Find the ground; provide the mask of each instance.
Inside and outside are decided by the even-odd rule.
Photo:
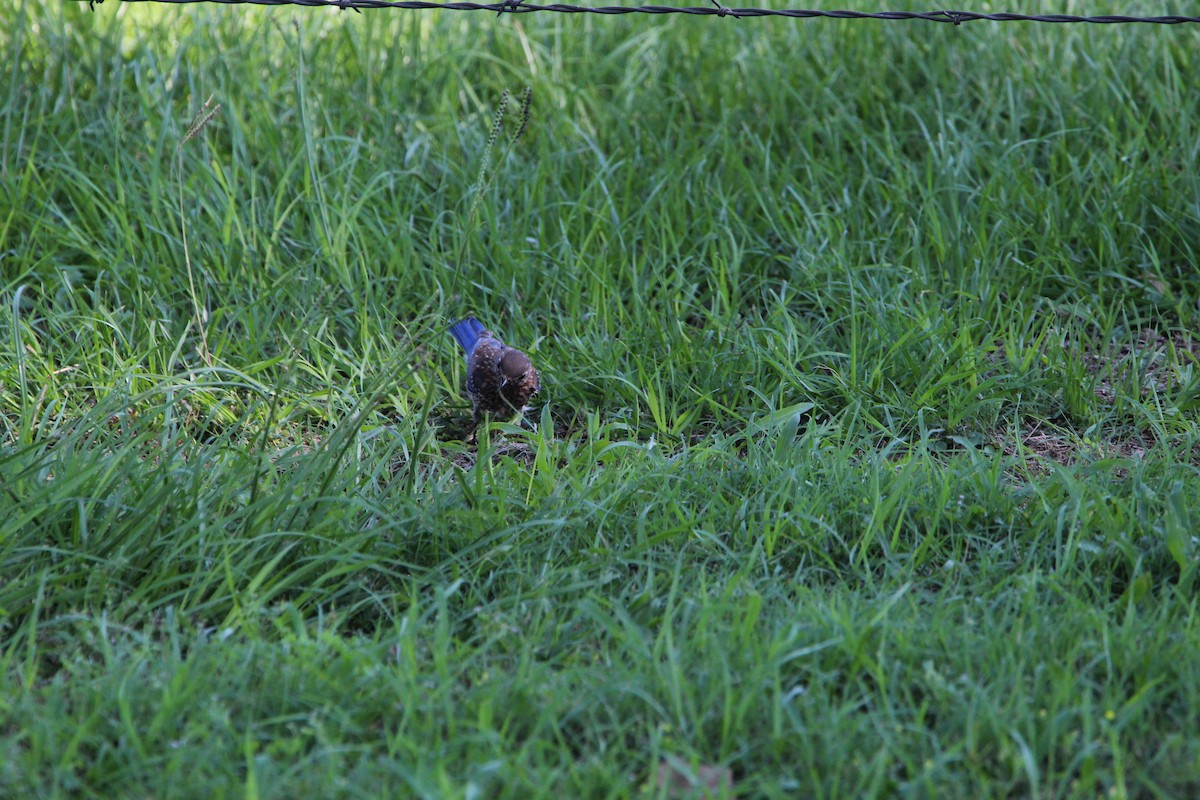
[[[813,797],[1191,797],[1200,794],[1200,641],[1196,591],[1200,376],[1199,27],[901,22],[330,9],[29,0],[1,7],[0,230],[0,797]],[[524,420],[470,434],[462,358],[446,327],[472,313],[535,360],[544,386]],[[1160,13],[1131,1],[1111,13]]]

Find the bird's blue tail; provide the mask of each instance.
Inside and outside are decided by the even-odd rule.
[[[467,354],[471,353],[479,339],[479,335],[485,328],[473,315],[455,323],[450,328],[450,333]]]

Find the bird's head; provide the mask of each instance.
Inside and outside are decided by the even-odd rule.
[[[522,381],[533,369],[530,359],[523,352],[512,349],[507,349],[501,358],[499,365],[504,384]]]

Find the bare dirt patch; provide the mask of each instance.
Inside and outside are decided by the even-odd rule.
[[[1084,341],[1065,345],[1076,349],[1078,357],[1089,375],[1097,377],[1094,392],[1099,399],[1107,404],[1113,404],[1117,394],[1114,384],[1129,384],[1137,374],[1141,397],[1154,392],[1167,394],[1185,387],[1183,368],[1189,365],[1200,366],[1200,343],[1177,332],[1163,334],[1153,327],[1139,330],[1133,341],[1098,349],[1093,348],[1094,342]]]

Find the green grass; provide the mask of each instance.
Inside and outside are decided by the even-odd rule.
[[[713,797],[1187,798],[1200,794],[1200,625],[1196,576],[1200,520],[1200,85],[1200,28],[903,23],[309,10],[20,0],[0,13],[0,525],[0,797],[682,798],[681,773],[730,775]],[[496,426],[468,445],[463,361],[445,327],[473,312],[533,356],[545,385],[523,428]],[[531,119],[515,144],[520,91],[532,89]],[[487,141],[505,89],[513,96],[494,146]],[[212,97],[213,119],[188,139],[189,123]],[[1162,13],[1153,3],[1118,3],[1104,12]]]

